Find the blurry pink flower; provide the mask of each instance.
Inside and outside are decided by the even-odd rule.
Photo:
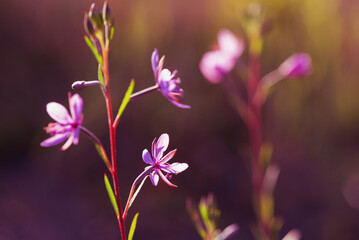
[[[304,77],[310,75],[312,72],[312,63],[310,55],[306,53],[295,53],[288,58],[280,65],[278,69],[279,73],[285,77],[290,78],[295,78]]]
[[[143,152],[142,155],[144,162],[151,165],[145,168],[145,171],[153,171],[149,174],[153,185],[157,186],[160,176],[169,186],[178,187],[171,183],[168,179],[170,178],[170,174],[176,174],[180,173],[188,168],[188,164],[184,163],[177,163],[168,164],[167,162],[172,159],[175,154],[177,149],[171,151],[163,157],[164,152],[166,151],[169,144],[169,138],[168,134],[164,133],[159,138],[156,143],[156,137],[152,143],[152,157],[146,148]],[[167,173],[165,177],[161,170]]]
[[[181,82],[179,78],[176,78],[177,71],[176,70],[172,73],[167,69],[162,69],[164,61],[164,55],[159,61],[158,50],[154,48],[151,58],[151,63],[156,83],[158,86],[161,93],[174,105],[181,108],[188,109],[192,107],[191,106],[180,103],[183,97],[183,89],[180,88],[179,85]]]
[[[82,111],[83,107],[83,101],[81,97],[77,94],[72,96],[69,92],[69,104],[71,115],[64,106],[56,102],[51,102],[47,104],[46,109],[51,118],[55,120],[55,123],[49,123],[47,127],[43,128],[52,136],[39,144],[43,147],[47,147],[51,146],[56,145],[62,142],[66,139],[68,139],[62,147],[61,150],[65,150],[69,148],[71,144],[78,144],[79,138],[80,127],[82,123],[83,119]]]
[[[218,34],[218,49],[208,52],[203,55],[199,65],[200,70],[204,77],[208,79],[212,83],[218,83],[224,80],[226,76],[234,67],[238,59],[241,55],[244,49],[244,44],[242,40],[236,37],[233,33],[226,29],[221,29]]]

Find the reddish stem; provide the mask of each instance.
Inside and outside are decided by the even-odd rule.
[[[103,46],[103,61],[102,70],[104,75],[106,86],[106,91],[105,95],[106,101],[106,105],[108,117],[109,130],[110,140],[111,153],[112,165],[112,169],[111,173],[114,187],[115,191],[116,200],[118,207],[119,213],[118,220],[122,238],[122,240],[126,240],[125,226],[124,221],[122,214],[122,210],[120,198],[120,194],[118,180],[117,165],[116,158],[117,160],[116,151],[116,146],[115,129],[113,125],[113,117],[111,97],[109,83],[108,55],[109,49],[108,47],[104,48]]]
[[[250,143],[252,163],[252,181],[254,193],[254,206],[257,213],[258,223],[258,227],[261,234],[261,238],[264,237],[267,239],[271,239],[270,236],[270,230],[266,227],[267,223],[263,221],[262,217],[261,208],[261,204],[263,192],[263,183],[265,171],[265,167],[261,161],[260,156],[261,149],[262,145],[262,118],[261,114],[262,110],[262,95],[260,91],[257,91],[260,83],[261,69],[261,54],[257,52],[250,52],[249,66],[248,89],[248,105],[249,110],[248,119],[248,124]]]

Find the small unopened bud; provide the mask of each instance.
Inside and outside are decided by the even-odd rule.
[[[280,65],[278,69],[279,73],[285,77],[290,78],[295,78],[304,77],[310,75],[312,72],[312,63],[310,55],[306,53],[295,53],[288,58]]]
[[[88,15],[88,16],[92,23],[94,27],[95,31],[102,30],[103,26],[103,22],[101,14],[97,8],[96,7],[94,3],[93,3],[90,8]]]
[[[101,82],[97,80],[91,81],[86,81],[80,80],[82,81],[76,81],[71,85],[72,89],[77,90],[79,90],[85,87],[90,86],[101,85]]]
[[[111,10],[107,1],[104,4],[102,14],[103,21],[106,26],[110,26],[112,25],[111,14]]]
[[[92,37],[93,35],[94,37],[95,31],[93,25],[87,13],[85,13],[84,22],[84,27],[85,31],[88,35]]]

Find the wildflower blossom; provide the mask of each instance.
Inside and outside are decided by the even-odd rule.
[[[151,58],[151,63],[156,83],[158,86],[160,92],[174,105],[181,108],[188,109],[192,107],[191,106],[180,103],[183,97],[183,89],[180,88],[179,85],[181,83],[180,78],[176,78],[177,72],[176,70],[171,73],[168,69],[163,69],[164,55],[159,61],[158,50],[154,48]]]
[[[43,147],[47,147],[59,144],[60,143],[67,139],[65,143],[61,148],[61,150],[65,150],[69,148],[73,144],[78,144],[79,139],[80,127],[83,121],[82,108],[83,110],[83,101],[81,97],[77,94],[72,96],[69,92],[69,104],[71,115],[64,106],[56,102],[51,102],[47,104],[46,108],[47,112],[52,119],[57,121],[53,123],[49,123],[47,127],[43,129],[52,136],[39,144]]]
[[[142,157],[145,163],[152,165],[147,167],[144,170],[150,172],[150,178],[154,186],[157,186],[160,176],[169,186],[178,187],[173,184],[169,181],[171,174],[176,174],[180,173],[188,168],[188,164],[184,163],[177,163],[177,162],[170,164],[166,163],[176,154],[177,149],[171,151],[163,157],[164,152],[166,151],[169,144],[169,136],[165,133],[160,136],[156,143],[156,137],[152,143],[152,158],[151,155],[146,148],[142,153]],[[167,172],[166,177],[161,171]]]
[[[242,40],[237,38],[233,33],[226,29],[221,29],[218,34],[218,47],[216,50],[210,51],[204,54],[200,62],[199,66],[200,70],[204,77],[208,79],[212,83],[218,83],[224,80],[227,75],[234,67],[238,59],[241,55],[244,49],[244,44]]]
[[[288,58],[280,65],[278,69],[279,73],[285,77],[291,78],[295,78],[307,76],[311,74],[312,70],[311,57],[306,53],[295,53]]]

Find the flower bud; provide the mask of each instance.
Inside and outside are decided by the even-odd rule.
[[[295,78],[304,77],[310,75],[312,72],[312,63],[310,55],[306,53],[295,53],[288,58],[279,66],[278,71],[284,77],[291,78]]]
[[[87,81],[79,80],[81,81],[76,81],[71,85],[72,89],[77,90],[79,90],[85,87],[89,86],[102,85],[100,81],[96,80],[91,81]]]
[[[92,23],[95,31],[102,30],[103,28],[103,20],[101,14],[97,8],[96,7],[94,3],[93,3],[90,8],[88,15],[88,16]]]
[[[112,25],[111,14],[111,10],[109,6],[108,2],[105,2],[103,6],[102,16],[104,24],[108,26],[111,26]]]
[[[92,23],[90,19],[89,18],[87,13],[85,13],[84,22],[84,28],[86,33],[91,37],[93,37],[95,33],[95,31]]]
[[[79,90],[85,87],[85,81],[75,81],[71,86],[71,88],[75,90]]]

